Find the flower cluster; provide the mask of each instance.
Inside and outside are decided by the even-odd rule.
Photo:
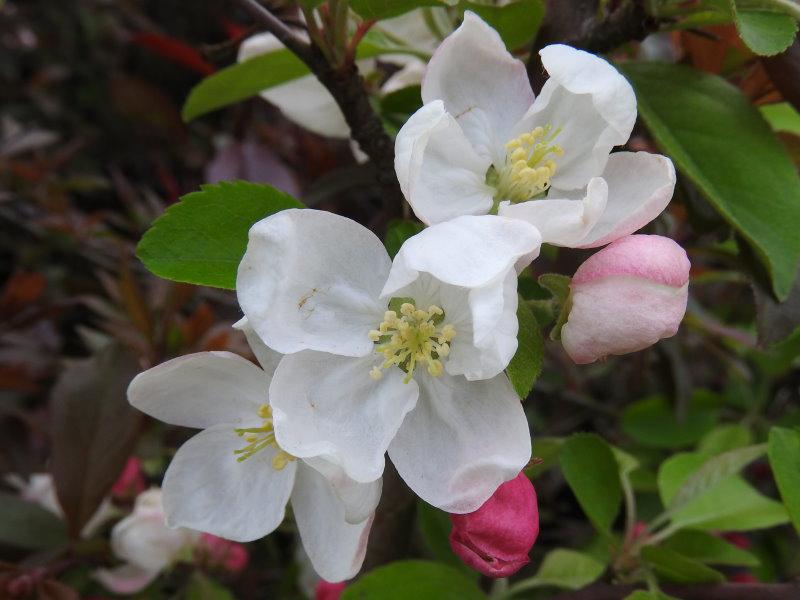
[[[549,46],[540,52],[550,78],[535,100],[523,64],[508,53],[497,33],[468,11],[461,26],[436,49],[421,85],[424,104],[401,129],[396,139],[396,169],[400,186],[416,215],[429,227],[405,242],[393,260],[373,232],[344,217],[308,208],[281,211],[253,225],[235,286],[244,318],[239,322],[261,367],[231,353],[209,352],[176,358],[138,375],[129,388],[130,403],[166,423],[203,430],[178,449],[163,480],[163,502],[166,524],[242,542],[259,538],[278,528],[290,503],[301,541],[316,572],[329,583],[347,580],[359,572],[378,499],[387,454],[406,484],[425,501],[454,515],[453,547],[469,563],[489,574],[506,575],[522,566],[538,532],[536,497],[522,471],[531,459],[531,438],[523,407],[505,372],[517,349],[517,275],[538,256],[542,242],[579,249],[609,245],[588,260],[573,278],[562,344],[576,363],[640,349],[674,333],[686,306],[688,259],[673,241],[655,236],[630,235],[656,217],[668,204],[676,180],[671,161],[661,155],[610,151],[627,140],[636,118],[635,96],[626,80],[603,59],[565,46]],[[509,547],[499,543],[513,533]]]

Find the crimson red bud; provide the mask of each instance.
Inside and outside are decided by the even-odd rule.
[[[521,472],[517,477],[501,485],[489,499],[475,512],[464,514],[451,514],[452,529],[449,540],[454,552],[464,563],[487,576],[498,578],[512,575],[529,562],[528,554],[539,534],[539,518],[536,494],[532,482]]]

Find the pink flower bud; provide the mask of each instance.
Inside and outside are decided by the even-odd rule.
[[[233,574],[241,572],[247,565],[249,561],[249,552],[243,544],[235,542],[204,532],[200,537],[195,552],[197,562],[211,568],[221,568]]]
[[[146,484],[140,459],[136,457],[129,457],[127,462],[121,473],[111,489],[111,493],[112,497],[119,499],[133,498],[145,490]]]
[[[517,477],[499,486],[493,495],[476,511],[466,514],[451,514],[452,529],[449,540],[454,553],[467,565],[488,576],[498,578],[512,575],[529,562],[528,554],[539,534],[539,518],[536,494],[532,484],[523,472]]]
[[[315,591],[315,600],[338,600],[346,586],[346,582],[342,582],[332,583],[321,579],[317,585]]]
[[[617,240],[593,255],[578,268],[570,284],[572,304],[568,319],[561,332],[563,347],[576,364],[587,364],[609,355],[618,355],[638,351],[676,333],[686,310],[690,264],[685,251],[670,238],[652,235],[632,235]]]

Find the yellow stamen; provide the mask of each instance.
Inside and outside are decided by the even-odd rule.
[[[564,153],[563,148],[553,142],[560,132],[560,129],[552,130],[552,126],[547,125],[543,127],[537,127],[528,133],[524,133],[506,143],[507,156],[506,166],[497,173],[492,169],[489,174],[494,173],[497,192],[496,199],[520,202],[532,199],[546,191],[557,169],[557,163],[549,157],[561,157]]]
[[[386,311],[384,321],[380,323],[378,329],[369,331],[369,338],[376,343],[375,351],[384,357],[384,362],[370,370],[370,377],[375,380],[381,379],[383,370],[396,365],[408,374],[403,380],[407,383],[411,381],[416,365],[421,364],[427,365],[427,372],[433,376],[442,375],[444,368],[441,359],[450,354],[450,343],[456,334],[455,328],[450,324],[438,327],[444,317],[443,309],[435,305],[429,306],[427,310],[419,309],[411,302],[404,302],[400,307],[400,319],[395,311]]]
[[[278,450],[271,462],[274,469],[279,470],[283,469],[290,461],[294,461],[295,457],[282,450],[278,445],[275,438],[271,407],[267,404],[262,404],[257,411],[258,416],[263,420],[261,427],[249,428],[238,428],[233,431],[248,444],[233,452],[237,455],[237,461],[241,462],[249,458],[261,450],[271,446]]]

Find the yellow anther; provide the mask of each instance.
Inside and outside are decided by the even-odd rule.
[[[382,332],[374,329],[369,331],[368,335],[370,340],[374,342],[375,342],[379,341],[382,335]]]
[[[403,381],[409,382],[417,365],[424,364],[431,375],[438,376],[443,373],[443,364],[439,359],[448,355],[450,351],[449,343],[455,335],[455,328],[449,324],[439,327],[445,313],[441,307],[434,305],[429,306],[427,310],[419,309],[411,302],[404,302],[400,307],[400,319],[395,311],[386,311],[383,322],[379,324],[378,331],[382,333],[377,340],[373,334],[376,330],[370,330],[370,339],[376,343],[375,351],[384,358],[383,364],[372,368],[369,373],[372,379],[379,380],[384,370],[396,365],[408,374]]]
[[[564,153],[563,148],[553,142],[561,130],[553,130],[551,125],[536,127],[529,132],[523,133],[506,143],[507,156],[505,167],[497,171],[491,171],[498,178],[493,181],[497,191],[495,198],[500,201],[505,200],[520,202],[532,199],[546,191],[557,168],[556,162],[549,157],[561,157]]]
[[[272,466],[278,470],[284,468],[289,460],[294,460],[293,456],[280,449],[276,441],[274,432],[271,407],[267,404],[261,404],[257,410],[257,414],[262,420],[261,427],[239,428],[234,430],[237,435],[242,438],[247,445],[234,451],[238,462],[246,460],[261,450],[270,446],[279,450],[272,460]]]

